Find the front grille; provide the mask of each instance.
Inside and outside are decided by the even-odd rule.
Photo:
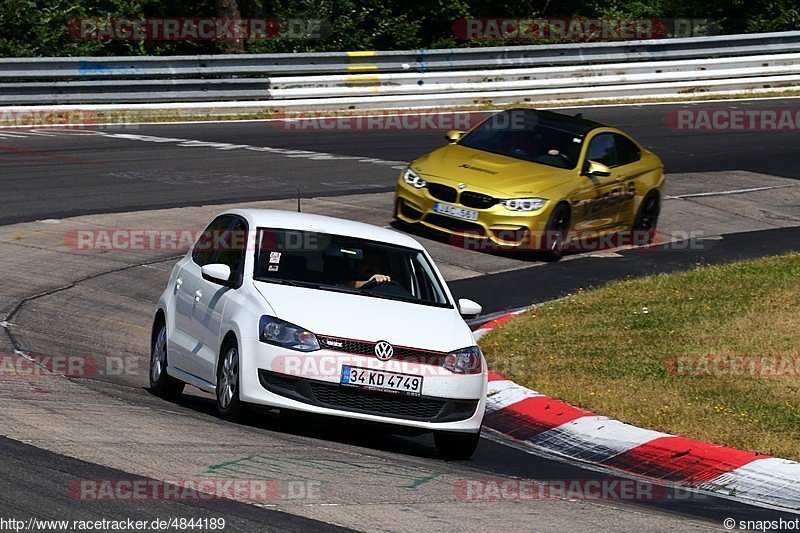
[[[479,404],[479,400],[455,400],[442,398],[410,396],[395,393],[366,390],[342,386],[337,384],[278,374],[259,368],[259,379],[262,387],[273,393],[307,404],[344,411],[403,419],[433,422],[450,422],[468,419],[474,414]]]
[[[374,356],[374,350],[375,342],[372,342],[317,335],[321,347],[331,350],[366,356]],[[411,360],[422,363],[440,366],[443,364],[447,355],[446,353],[406,347],[397,346],[393,346],[394,350],[393,355],[393,359]]]
[[[446,401],[439,399],[429,399],[397,394],[343,387],[319,382],[310,382],[311,390],[317,400],[325,406],[352,411],[379,413],[386,416],[420,419],[433,419],[444,409]]]
[[[479,209],[487,209],[496,204],[498,200],[488,195],[470,191],[465,191],[460,194],[459,203],[467,207]]]
[[[427,187],[431,196],[439,200],[452,203],[456,201],[457,197],[457,191],[455,188],[441,184],[428,182]]]
[[[425,221],[431,224],[451,231],[480,236],[485,236],[485,230],[481,225],[468,221],[432,213],[425,216]]]

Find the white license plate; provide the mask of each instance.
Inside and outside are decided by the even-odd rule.
[[[434,211],[439,213],[458,218],[474,221],[478,220],[479,213],[477,211],[443,203],[437,201],[434,205]]]
[[[351,365],[343,365],[340,380],[341,385],[366,389],[420,396],[422,390],[423,377],[414,375],[396,373],[350,366]]]

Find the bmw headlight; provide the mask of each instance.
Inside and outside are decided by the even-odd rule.
[[[425,180],[418,175],[411,167],[407,167],[403,174],[403,180],[408,184],[418,189],[424,188],[427,184]]]
[[[443,364],[444,368],[458,374],[477,374],[482,372],[482,354],[480,350],[477,346],[472,346],[448,353]]]
[[[263,342],[290,349],[305,352],[321,349],[315,334],[291,323],[266,315],[261,317],[259,324],[259,339]]]
[[[536,211],[542,208],[547,202],[547,200],[542,198],[524,198],[520,199],[511,199],[503,200],[499,203],[511,211]]]

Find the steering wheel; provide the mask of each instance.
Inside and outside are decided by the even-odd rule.
[[[396,285],[402,288],[400,284],[394,281],[390,281],[380,282],[374,279],[370,279],[359,288],[364,289],[369,289],[374,287],[378,285],[389,285],[391,284]]]
[[[411,294],[408,290],[399,283],[394,281],[379,282],[375,280],[370,280],[359,288],[367,291],[378,289],[387,289],[386,294],[398,293],[398,290],[401,291],[401,296],[406,296]]]
[[[570,157],[560,151],[558,154],[553,154],[547,153],[540,155],[537,159],[542,162],[546,161],[549,157],[553,162],[559,160],[563,161],[565,165],[563,168],[569,168],[572,163]],[[558,158],[560,159],[553,159]]]

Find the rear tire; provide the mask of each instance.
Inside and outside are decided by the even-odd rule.
[[[542,253],[542,260],[549,262],[558,262],[564,255],[563,249],[564,243],[570,228],[570,209],[568,205],[562,203],[555,208],[548,221],[545,232],[545,243],[548,249]]]
[[[167,399],[173,400],[179,398],[186,384],[168,375],[167,372],[168,361],[166,327],[163,317],[159,316],[156,320],[153,330],[154,334],[151,341],[151,352],[149,378],[150,390],[152,393]]]
[[[655,236],[660,210],[660,195],[656,192],[652,190],[645,198],[640,206],[632,227],[633,232],[647,232],[646,244],[651,244]]]
[[[437,450],[444,458],[454,460],[466,460],[471,458],[475,451],[479,442],[480,437],[480,433],[434,432],[434,439]]]
[[[222,418],[233,421],[242,420],[247,407],[240,401],[240,355],[237,342],[235,338],[225,342],[221,351],[217,372],[216,396],[218,413]]]

